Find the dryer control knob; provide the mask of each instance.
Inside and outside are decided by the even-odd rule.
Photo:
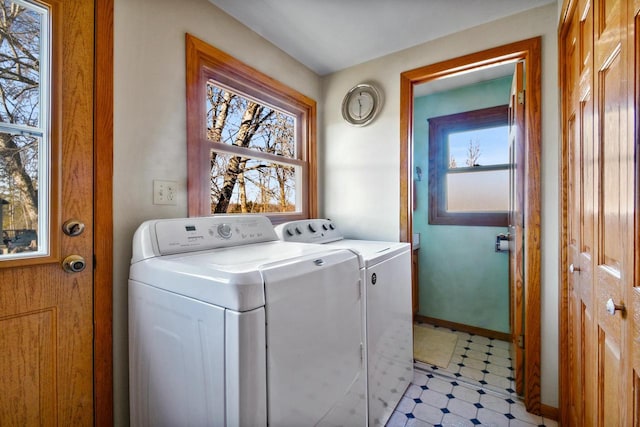
[[[224,239],[229,239],[231,236],[231,227],[227,224],[222,224],[218,225],[217,229],[219,236],[223,238]]]
[[[292,229],[286,229],[286,233],[288,236],[292,236],[295,234],[290,230]]]
[[[314,233],[318,230],[317,229],[315,225],[310,223],[309,225],[308,223],[308,227],[311,232]]]
[[[296,234],[300,235],[302,234],[302,230],[298,227],[295,227],[295,230]]]

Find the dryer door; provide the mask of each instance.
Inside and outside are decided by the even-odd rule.
[[[265,283],[267,335],[268,417],[270,426],[348,425],[352,426],[365,425],[366,409],[364,364],[362,358],[362,294],[357,258],[350,251],[338,250],[297,259],[292,262],[266,267],[263,271]]]
[[[402,253],[366,269],[367,345],[368,365],[369,425],[385,425],[413,378],[413,350],[411,284],[411,257],[408,248]]]

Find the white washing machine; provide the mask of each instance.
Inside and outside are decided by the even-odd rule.
[[[358,255],[362,280],[365,285],[365,331],[368,399],[368,422],[370,426],[385,425],[413,378],[413,343],[411,285],[411,260],[410,245],[406,243],[344,239],[342,234],[334,223],[327,219],[312,219],[288,222],[275,227],[276,232],[283,241],[324,244],[323,246],[351,250]]]
[[[143,223],[135,233],[129,283],[129,337],[131,425],[136,426],[292,426],[365,426],[366,396],[362,341],[362,290],[357,257],[350,251],[312,245],[279,241],[268,218],[259,216],[214,216],[199,218],[156,220]]]

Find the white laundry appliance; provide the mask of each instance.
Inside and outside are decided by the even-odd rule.
[[[276,426],[280,427],[323,426],[365,426],[366,398],[362,338],[362,290],[357,257],[350,251],[312,245],[279,241],[268,218],[260,216],[214,216],[198,218],[157,220],[143,223],[135,233],[129,283],[129,343],[131,426]]]
[[[276,232],[283,241],[313,243],[334,248],[349,249],[358,255],[362,280],[365,285],[365,330],[368,400],[368,422],[370,426],[385,425],[413,378],[413,335],[411,291],[411,260],[410,245],[406,243],[345,239],[335,224],[329,219],[312,219],[288,222],[275,227]]]

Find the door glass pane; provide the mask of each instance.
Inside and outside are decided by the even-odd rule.
[[[49,146],[48,91],[49,50],[48,41],[48,10],[32,2],[1,0],[0,5],[1,9],[0,30],[0,227],[3,235],[0,244],[0,260],[45,255],[49,252],[48,239]]]

